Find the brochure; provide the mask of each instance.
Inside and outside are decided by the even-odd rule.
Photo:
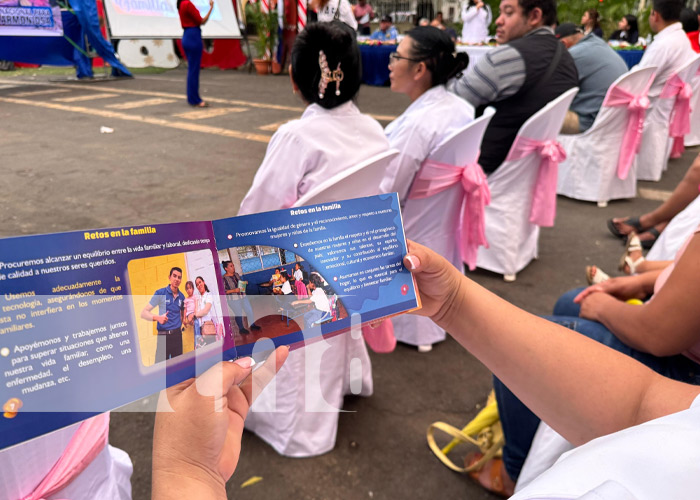
[[[407,248],[396,193],[209,221],[138,226],[0,239],[0,365],[1,377],[0,450],[134,401],[201,373],[217,362],[268,350],[280,345],[299,347],[314,337],[335,335],[355,325],[404,312],[420,307],[411,274],[401,262]]]

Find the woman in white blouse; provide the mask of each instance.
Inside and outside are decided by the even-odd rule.
[[[201,335],[201,338],[205,345],[216,341],[216,334],[214,333],[204,334],[204,325],[208,322],[214,324],[214,331],[216,327],[213,308],[214,301],[213,297],[202,277],[198,276],[195,280],[195,285],[199,293],[196,300],[195,307],[195,316],[199,322]]]
[[[454,44],[445,31],[434,27],[418,27],[408,32],[392,56],[390,67],[391,90],[407,95],[412,101],[404,113],[386,127],[385,132],[392,147],[400,151],[386,173],[381,185],[382,192],[397,192],[404,208],[404,224],[407,237],[430,247],[445,257],[459,269],[463,268],[454,225],[444,224],[445,232],[437,234],[431,220],[438,216],[458,216],[461,207],[454,204],[462,199],[461,192],[457,197],[451,189],[425,199],[417,200],[407,200],[408,193],[415,177],[424,161],[452,134],[472,121],[474,117],[474,108],[464,100],[446,90],[445,83],[468,65],[468,55],[461,53],[454,56]],[[423,352],[429,351],[432,344],[445,339],[445,332],[430,320],[419,316],[403,315],[392,319],[397,340],[416,346]]]
[[[311,0],[310,5],[317,12],[318,22],[330,22],[336,20],[343,22],[356,31],[358,27],[352,8],[348,0]]]
[[[376,120],[360,112],[353,101],[360,87],[361,58],[354,34],[344,23],[311,23],[296,39],[292,51],[291,76],[295,93],[299,93],[307,106],[300,119],[281,126],[271,139],[264,159],[247,194],[241,204],[239,215],[290,207],[303,195],[322,181],[391,148],[382,128]],[[371,366],[364,340],[350,335],[339,335],[291,353],[276,382],[276,401],[268,392],[261,395],[261,406],[277,408],[275,412],[253,410],[246,421],[246,427],[257,434],[282,455],[301,457],[322,454],[333,448],[337,430],[338,414],[345,392],[349,390],[349,373],[346,368],[352,359],[359,359],[363,368],[361,395],[370,395],[372,391]],[[321,364],[323,376],[319,381],[304,380],[305,365]],[[323,411],[308,411],[304,403],[312,393],[328,404]],[[355,193],[349,191],[346,198],[352,198]]]
[[[461,40],[464,43],[473,44],[482,43],[486,41],[489,35],[489,29],[492,19],[492,14],[489,6],[481,0],[468,0],[462,10],[461,17],[463,22],[463,26]]]

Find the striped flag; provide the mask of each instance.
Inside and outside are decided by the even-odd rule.
[[[298,32],[303,31],[305,27],[307,19],[307,0],[297,0],[297,7],[298,5],[297,14],[297,28]]]

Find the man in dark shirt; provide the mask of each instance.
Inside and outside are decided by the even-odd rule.
[[[156,291],[141,313],[141,317],[149,321],[155,321],[158,335],[155,361],[160,362],[183,354],[182,333],[182,327],[184,312],[184,294],[178,289],[182,279],[182,270],[178,267],[174,267],[170,270],[169,277],[170,284]],[[157,305],[159,309],[157,316],[152,311]]]
[[[502,0],[500,4],[500,14],[496,21],[496,39],[502,45],[490,51],[467,70],[462,77],[451,83],[450,89],[473,105],[479,115],[487,105],[497,109],[484,135],[479,162],[487,174],[496,170],[505,159],[519,129],[527,119],[561,94],[577,85],[578,77],[574,62],[570,54],[554,36],[551,27],[556,21],[556,0]]]

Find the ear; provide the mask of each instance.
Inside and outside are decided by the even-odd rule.
[[[292,73],[292,65],[290,64],[288,68],[288,70],[292,87],[293,93],[296,94],[299,92],[299,88],[295,81],[294,80]]]
[[[530,26],[534,27],[543,24],[543,14],[541,8],[535,7],[529,12],[527,21]]]
[[[426,63],[422,61],[417,63],[416,63],[414,67],[415,68],[413,77],[414,81],[418,81],[422,79],[428,73]]]

